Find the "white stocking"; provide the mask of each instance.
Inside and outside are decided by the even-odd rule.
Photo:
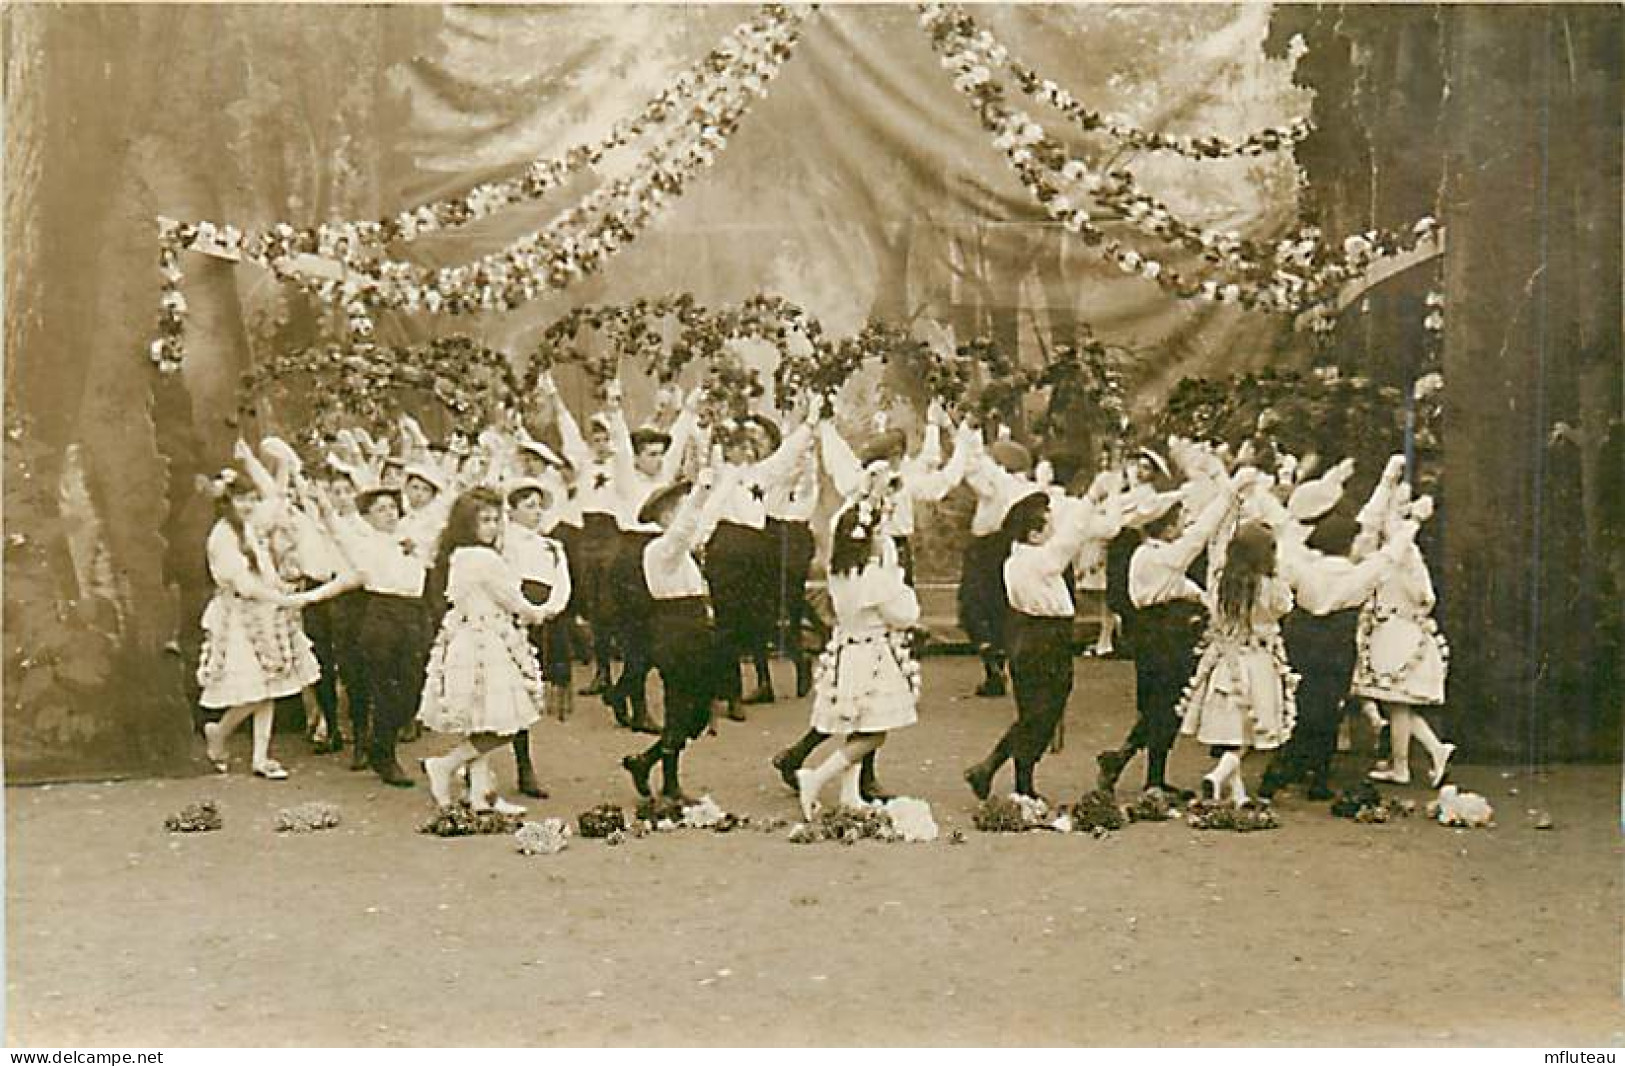
[[[1390,705],[1389,709],[1391,749],[1390,764],[1394,772],[1401,777],[1407,776],[1409,772],[1409,749],[1412,736],[1413,719],[1410,709],[1397,705]]]
[[[1412,736],[1424,747],[1433,762],[1437,764],[1443,756],[1444,750],[1443,744],[1423,715],[1416,711],[1410,711],[1409,716]]]
[[[840,803],[843,808],[856,809],[865,806],[859,785],[861,770],[861,763],[850,764],[842,771],[840,781]]]
[[[264,701],[254,706],[253,714],[253,745],[252,766],[257,767],[269,761],[269,751],[275,711],[273,702]]]

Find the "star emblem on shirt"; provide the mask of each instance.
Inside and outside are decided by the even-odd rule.
[[[757,502],[761,502],[765,500],[765,488],[759,483],[751,483],[748,487],[749,494]]]
[[[603,471],[598,471],[594,476],[594,480],[593,485],[595,490],[603,490],[609,483],[609,475]]]

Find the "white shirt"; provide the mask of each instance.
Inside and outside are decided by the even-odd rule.
[[[362,578],[364,589],[373,593],[419,599],[423,594],[427,568],[422,558],[407,548],[405,538],[399,531],[394,535],[385,534],[358,517],[340,519],[337,529],[343,550]]]
[[[570,599],[572,588],[565,551],[558,542],[516,523],[510,522],[505,525],[502,540],[502,555],[523,581],[532,581],[547,585],[550,590],[547,602],[541,606],[552,618],[563,612]]]
[[[1202,602],[1203,588],[1188,577],[1187,571],[1231,513],[1235,504],[1234,494],[1225,482],[1219,494],[1212,497],[1194,522],[1173,542],[1148,539],[1135,550],[1130,562],[1128,588],[1130,599],[1134,606],[1141,609],[1179,601]]]
[[[803,424],[787,436],[773,454],[759,462],[735,467],[733,487],[717,490],[723,497],[718,510],[720,520],[758,530],[764,529],[767,517],[767,499],[770,487],[791,477],[801,454],[811,441],[811,430]]]
[[[697,498],[698,492],[690,492],[679,505],[667,529],[645,546],[643,556],[644,577],[651,597],[656,600],[672,600],[705,596],[709,590],[694,554],[708,539],[716,520],[720,496],[727,490],[724,485],[702,503]]]
[[[224,519],[216,521],[206,541],[206,555],[210,575],[217,588],[247,599],[274,600],[282,594],[277,584],[268,546],[252,526],[246,527],[240,539]]]
[[[1074,616],[1075,608],[1072,592],[1064,578],[1064,573],[1076,557],[1084,541],[1096,528],[1094,509],[1082,501],[1064,497],[1053,505],[1054,534],[1042,544],[1016,543],[1002,566],[1010,607],[1023,614],[1044,618],[1068,618]]]
[[[972,517],[971,534],[977,537],[989,536],[999,530],[1011,506],[1025,496],[1039,489],[1035,481],[1006,470],[990,457],[978,439],[974,447],[976,453],[969,458],[964,475],[964,481],[976,494],[976,507]]]
[[[942,500],[963,478],[969,457],[975,446],[965,440],[966,430],[957,435],[953,455],[945,466],[941,464],[940,427],[933,423],[927,426],[919,455],[902,459],[897,467],[902,487],[884,530],[895,537],[911,537],[915,531],[914,501],[935,502]],[[825,421],[820,426],[820,442],[824,465],[842,498],[849,499],[861,488],[863,465],[831,422]]]
[[[766,501],[768,519],[788,523],[809,523],[815,514],[819,498],[819,466],[815,455],[810,447],[802,451],[795,466],[788,476],[769,486]]]
[[[616,482],[616,460],[614,453],[600,459],[583,437],[573,416],[560,404],[558,408],[558,420],[563,453],[576,473],[575,502],[582,515],[599,514],[619,518],[624,506],[621,491]]]
[[[450,517],[450,511],[454,501],[452,492],[441,491],[424,507],[409,511],[398,521],[397,536],[411,543],[414,553],[426,567],[431,566],[436,554],[440,538]]]
[[[645,475],[637,468],[630,432],[620,411],[613,409],[607,413],[613,450],[613,489],[619,498],[618,525],[624,532],[637,528],[637,516],[642,507],[657,490],[671,484],[676,480],[696,424],[696,415],[685,409],[670,428],[670,444],[662,459],[660,468],[654,476]]]

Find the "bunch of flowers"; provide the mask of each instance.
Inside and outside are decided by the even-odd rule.
[[[215,831],[221,829],[223,824],[222,818],[215,802],[211,800],[205,800],[197,803],[189,804],[178,813],[165,817],[165,828],[171,832],[186,833]]]
[[[603,804],[580,814],[577,821],[580,836],[586,839],[595,839],[608,837],[613,833],[625,831],[627,825],[624,811],[620,806],[612,804]]]
[[[981,804],[973,816],[973,824],[980,832],[1023,832],[1031,829],[1048,827],[1051,821],[1051,813],[1044,801],[1015,794],[1004,796],[991,796]]]
[[[710,795],[705,795],[696,803],[684,808],[682,814],[682,825],[686,828],[719,828],[730,816],[718,805]]]
[[[1074,804],[1065,810],[1070,817],[1072,830],[1079,832],[1089,832],[1098,836],[1108,832],[1119,830],[1127,823],[1123,810],[1119,807],[1113,794],[1105,790],[1095,790],[1086,793]]]
[[[1175,814],[1171,797],[1161,789],[1153,787],[1144,791],[1130,804],[1123,809],[1130,822],[1168,821]]]
[[[1438,224],[1431,217],[1420,220],[1407,235],[1374,229],[1345,239],[1340,250],[1329,249],[1316,227],[1307,227],[1271,246],[1246,240],[1236,233],[1205,228],[1180,219],[1162,202],[1143,190],[1128,170],[1101,171],[1083,159],[1074,158],[1028,114],[1006,103],[1006,91],[992,71],[1008,60],[1008,53],[956,6],[921,4],[921,20],[944,67],[955,73],[954,88],[966,97],[1024,185],[1052,219],[1063,224],[1120,269],[1155,282],[1183,298],[1196,298],[1282,313],[1295,312],[1327,296],[1338,285],[1359,275],[1376,260],[1406,250],[1431,237]],[[1107,208],[1143,234],[1192,251],[1231,277],[1219,280],[1186,278],[1163,262],[1109,238],[1082,205],[1084,199]]]
[[[559,818],[548,818],[541,822],[526,821],[513,834],[516,847],[520,854],[528,856],[557,854],[566,848],[571,834],[570,828]]]
[[[1196,800],[1189,805],[1186,812],[1186,820],[1194,829],[1245,832],[1268,830],[1279,828],[1279,822],[1271,806],[1265,801],[1250,801],[1239,806],[1218,801]]]
[[[457,837],[479,835],[510,835],[520,829],[523,821],[520,816],[503,814],[493,810],[475,811],[466,801],[435,812],[434,816],[420,826],[419,832],[440,837]]]
[[[1445,785],[1439,792],[1435,800],[1428,804],[1426,810],[1427,816],[1444,826],[1461,828],[1494,827],[1494,810],[1485,797],[1473,792],[1461,792],[1456,785]]]
[[[336,827],[341,824],[341,811],[335,804],[319,801],[309,801],[292,807],[279,810],[276,817],[276,831],[301,833],[316,832]]]
[[[813,822],[794,824],[788,836],[789,842],[797,844],[810,844],[831,842],[851,845],[863,840],[874,840],[886,843],[900,842],[905,839],[883,807],[866,807],[860,810],[837,809],[823,812]]]

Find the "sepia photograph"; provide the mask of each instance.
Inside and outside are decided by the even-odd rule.
[[[1625,5],[1618,3],[8,3],[3,3],[3,1021],[8,1062],[128,1065],[254,1061],[267,1048],[422,1049],[1091,1048],[1281,1057],[1295,1049],[1394,1049],[1401,1062],[1608,1063],[1625,1039],[1625,279]]]

